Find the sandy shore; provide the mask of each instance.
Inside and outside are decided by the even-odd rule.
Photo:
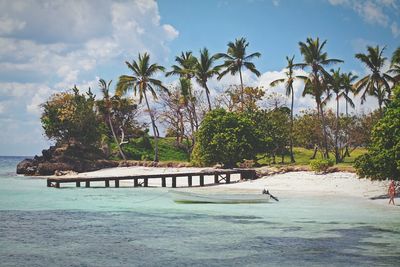
[[[339,172],[320,175],[311,172],[288,172],[290,173],[279,174],[263,177],[259,179],[251,181],[239,181],[239,175],[233,175],[231,178],[232,184],[220,184],[216,186],[196,187],[199,183],[199,177],[193,177],[193,188],[187,188],[187,178],[177,179],[177,187],[183,187],[182,190],[186,190],[206,192],[243,192],[253,193],[260,192],[265,188],[275,195],[282,197],[297,195],[315,195],[346,196],[363,198],[369,201],[373,201],[377,203],[387,203],[386,195],[389,181],[373,181],[366,179],[359,179],[355,173]],[[78,176],[85,177],[94,177],[117,176],[163,173],[200,172],[210,168],[163,168],[141,167],[121,167],[117,168],[112,168],[91,172],[78,174]],[[161,183],[159,179],[149,180],[149,186],[159,187]],[[205,176],[205,184],[212,184],[214,180],[213,176]],[[123,181],[120,186],[132,186],[133,181]],[[171,181],[167,178],[167,187],[171,187]]]

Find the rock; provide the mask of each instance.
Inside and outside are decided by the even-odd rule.
[[[56,170],[54,174],[57,176],[63,176],[68,175],[73,176],[71,175],[76,175],[79,173],[72,171],[64,171]]]
[[[26,159],[18,163],[16,173],[19,174],[25,174],[28,169],[29,169],[31,173],[34,169],[33,167],[34,165],[33,159]]]

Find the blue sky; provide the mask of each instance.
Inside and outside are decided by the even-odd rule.
[[[301,61],[297,43],[309,37],[318,37],[328,40],[326,50],[330,57],[342,59],[346,62],[340,65],[342,70],[364,75],[367,71],[354,57],[355,53],[365,51],[366,45],[386,45],[386,56],[390,57],[395,48],[400,47],[400,2],[396,0],[280,0],[202,0],[161,0],[157,2],[149,0],[123,1],[82,1],[20,0],[14,1],[0,0],[0,155],[35,155],[50,144],[44,137],[39,120],[41,110],[39,105],[52,94],[70,88],[75,84],[84,89],[90,86],[96,91],[98,78],[117,80],[119,75],[127,73],[124,61],[134,59],[139,52],[149,52],[153,60],[167,67],[173,64],[174,57],[182,51],[192,50],[196,55],[201,47],[207,47],[213,53],[226,51],[226,44],[238,37],[245,37],[250,42],[249,51],[262,53],[261,58],[254,61],[262,75],[260,79],[245,72],[245,80],[247,84],[264,86],[267,92],[280,92],[281,88],[271,89],[266,87],[271,81],[282,76],[286,55],[296,55],[296,60]],[[311,98],[300,98],[302,83],[296,83],[296,111],[314,106]],[[227,77],[220,82],[210,81],[213,96],[224,85],[236,83],[238,77]],[[362,106],[358,103],[355,112],[367,111],[376,107],[376,100],[372,99]],[[173,82],[173,78],[165,79],[166,83]]]

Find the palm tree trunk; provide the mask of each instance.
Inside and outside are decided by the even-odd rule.
[[[190,83],[189,91],[190,103],[191,105],[192,115],[194,123],[194,125],[197,132],[198,129],[198,120],[197,116],[196,107],[194,102],[194,98],[192,92],[192,87]]]
[[[294,100],[294,96],[293,87],[291,87],[291,93],[292,97],[291,106],[291,120],[290,137],[290,151],[291,163],[295,163],[295,161],[293,151],[293,116]]]
[[[336,121],[336,125],[335,142],[335,155],[336,163],[337,165],[340,161],[339,149],[338,144],[339,125],[339,102],[338,93],[336,93],[336,99],[337,105],[336,110],[337,108]]]
[[[383,116],[382,101],[380,97],[378,100],[379,109],[380,117],[381,119]]]
[[[184,125],[183,120],[183,114],[181,110],[179,108],[179,120],[180,126],[179,124],[180,132],[180,143],[183,143],[183,141],[185,133]]]
[[[348,143],[349,139],[347,131],[346,132],[346,141],[345,152],[342,158],[347,157],[345,156],[349,157],[350,155],[348,147]],[[346,119],[348,119],[348,101],[346,98]],[[348,126],[345,127],[348,128]]]
[[[158,152],[158,132],[156,129],[155,121],[149,105],[145,89],[144,92],[144,94],[146,103],[149,113],[151,119],[154,136],[155,153],[154,158],[154,162],[158,162],[159,161]]]
[[[120,154],[123,159],[126,160],[126,156],[125,156],[121,147],[121,145],[116,135],[112,124],[111,117],[109,114],[107,115],[108,119],[109,126],[112,132],[113,137],[118,147],[119,151]]]
[[[320,112],[322,121],[323,129],[324,146],[325,152],[324,151],[325,157],[325,158],[329,159],[329,154],[327,138],[326,125],[325,117],[324,114],[322,105],[318,105],[320,106]]]
[[[209,90],[206,83],[204,83],[205,86],[207,99],[209,107],[209,111],[211,111],[212,110],[211,105],[209,94]]]
[[[241,85],[241,111],[245,110],[244,109],[244,88],[242,76],[241,68],[239,68],[239,72]]]

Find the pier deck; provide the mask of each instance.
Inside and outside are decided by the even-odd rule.
[[[176,179],[187,179],[187,186],[189,187],[193,186],[192,181],[193,177],[199,177],[199,186],[205,186],[204,179],[205,176],[214,176],[213,184],[217,184],[223,182],[227,184],[231,183],[231,175],[236,174],[240,174],[240,179],[256,179],[256,174],[255,170],[249,169],[233,169],[223,170],[219,170],[196,172],[174,173],[169,173],[140,175],[99,177],[85,177],[81,176],[71,177],[53,177],[47,179],[47,186],[50,187],[60,188],[60,185],[64,183],[75,183],[76,187],[80,187],[82,182],[86,187],[90,187],[91,182],[104,182],[105,187],[110,187],[110,180],[114,185],[118,189],[121,180],[132,180],[134,187],[142,186],[147,187],[149,179],[161,179],[161,187],[167,187],[167,179],[171,179],[171,187],[173,188],[177,187]]]

